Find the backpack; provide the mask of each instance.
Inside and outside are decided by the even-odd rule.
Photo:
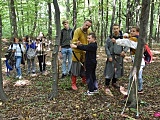
[[[29,59],[33,59],[34,58],[36,54],[36,50],[30,47],[29,46],[27,53],[27,58]]]
[[[27,58],[29,59],[33,59],[36,55],[36,50],[32,48],[29,48],[27,52]]]
[[[14,69],[15,61],[15,54],[14,56],[15,52],[13,52],[12,47],[13,47],[13,43],[11,46],[11,49],[8,49],[5,54],[5,58],[6,58],[5,62],[7,70],[7,76],[9,72],[10,71]]]
[[[148,64],[152,62],[152,60],[153,56],[149,47],[146,43],[144,46],[144,59],[146,64]]]
[[[5,62],[7,70],[7,75],[9,75],[9,71],[13,70],[15,65],[15,52],[13,52],[12,47],[13,49],[13,44],[11,44],[11,49],[8,49],[5,54],[5,58],[6,58]],[[20,50],[21,48],[22,55],[22,60],[23,58],[23,53],[21,47],[21,44],[19,44]],[[23,60],[21,62],[23,65],[24,63],[22,63]]]

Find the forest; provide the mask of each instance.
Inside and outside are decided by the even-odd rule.
[[[142,120],[158,120],[160,116],[160,86],[159,66],[160,58],[160,43],[160,0],[0,0],[0,59],[0,119],[7,120],[86,120],[133,120],[137,119]],[[90,29],[96,34],[98,46],[97,55],[97,60],[98,62],[96,72],[99,88],[99,93],[93,96],[86,96],[82,93],[87,89],[87,85],[82,85],[80,81],[78,82],[79,88],[76,92],[71,89],[71,80],[69,76],[64,79],[60,79],[61,73],[61,61],[58,57],[58,50],[60,42],[60,32],[63,27],[62,22],[64,20],[68,20],[70,27],[74,30],[79,27],[81,27],[86,19],[92,19],[92,25]],[[144,83],[144,94],[138,94],[138,100],[135,94],[135,84],[128,99],[137,107],[127,107],[125,103],[123,94],[111,88],[114,96],[109,96],[104,93],[104,77],[103,75],[105,63],[107,58],[104,46],[106,40],[112,33],[112,27],[115,22],[120,26],[120,30],[124,33],[130,33],[130,28],[133,26],[140,26],[140,34],[134,64],[132,65],[128,51],[124,61],[124,76],[117,82],[127,89],[128,85],[128,81],[135,82],[129,76],[135,73],[133,68],[139,69],[142,57],[142,47],[147,43],[152,51],[153,57],[152,63],[146,65],[143,75]],[[15,71],[13,69],[11,76],[6,75],[5,57],[4,55],[11,42],[13,37],[21,38],[27,35],[34,39],[36,39],[40,32],[43,32],[47,40],[51,42],[50,50],[47,54],[47,75],[28,76],[26,73],[26,64],[23,68],[23,79],[20,81],[14,78]]]

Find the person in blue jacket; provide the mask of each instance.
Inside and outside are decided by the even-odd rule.
[[[26,56],[28,67],[27,73],[29,74],[33,73],[31,74],[35,74],[35,57],[32,57],[31,59],[27,57]],[[28,50],[31,48],[35,50],[36,50],[36,45],[34,41],[32,40],[27,36],[25,36],[25,41],[26,53],[27,55]]]

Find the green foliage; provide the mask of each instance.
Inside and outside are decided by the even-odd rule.
[[[36,37],[39,33],[41,30],[46,36],[48,33],[48,8],[47,3],[50,2],[54,2],[51,0],[20,0],[15,0],[14,3],[17,17],[16,22],[17,20],[18,32],[18,36],[30,35],[34,25],[34,21],[36,21],[36,28],[33,36],[35,36]],[[78,0],[76,1],[77,7],[76,11],[77,13],[77,27],[81,27],[85,19],[92,19],[93,21],[93,31],[96,31],[98,38],[102,35],[108,35],[111,22],[112,13],[113,9],[113,1],[111,0],[105,1],[104,0],[102,5],[101,1],[95,0],[89,0],[89,4],[88,5],[88,1],[82,0]],[[0,0],[0,8],[2,17],[3,29],[3,38],[10,38],[11,36],[11,29],[9,13],[9,7],[8,7],[10,2],[6,0]],[[130,24],[135,25],[136,23],[136,11],[137,7],[134,0],[130,0],[130,4],[134,5],[129,8],[127,8],[127,1],[125,0],[121,0],[121,12],[120,16],[121,20],[121,26],[124,31],[125,31],[126,27],[126,16],[129,9],[132,15],[130,19],[133,20]],[[67,18],[70,22],[70,26],[73,27],[72,22],[73,24],[73,1],[69,0],[68,4],[67,1],[62,0],[58,0],[58,2],[61,14],[61,21]],[[155,1],[154,18],[153,24],[154,24],[153,28],[153,33],[154,33],[158,32],[156,30],[158,22],[158,13],[159,1]],[[116,12],[114,22],[119,22],[119,13],[120,1],[117,1],[116,6]],[[54,7],[52,3],[52,25],[53,37],[55,37],[54,12]],[[66,12],[67,7],[69,8],[69,12]],[[37,11],[37,20],[36,17],[36,9]],[[102,27],[105,31],[101,31]],[[103,34],[100,32],[104,32]]]

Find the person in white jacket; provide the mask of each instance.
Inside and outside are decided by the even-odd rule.
[[[134,26],[135,27],[132,27],[130,31],[130,35],[131,37],[127,39],[126,38],[122,39],[117,39],[116,41],[112,41],[121,46],[125,46],[130,47],[130,51],[132,62],[134,62],[136,48],[137,48],[139,33],[139,28]],[[145,66],[145,62],[143,56],[142,58],[141,65],[139,70],[138,83],[138,91],[139,93],[143,93],[143,79],[142,75],[143,69]]]

